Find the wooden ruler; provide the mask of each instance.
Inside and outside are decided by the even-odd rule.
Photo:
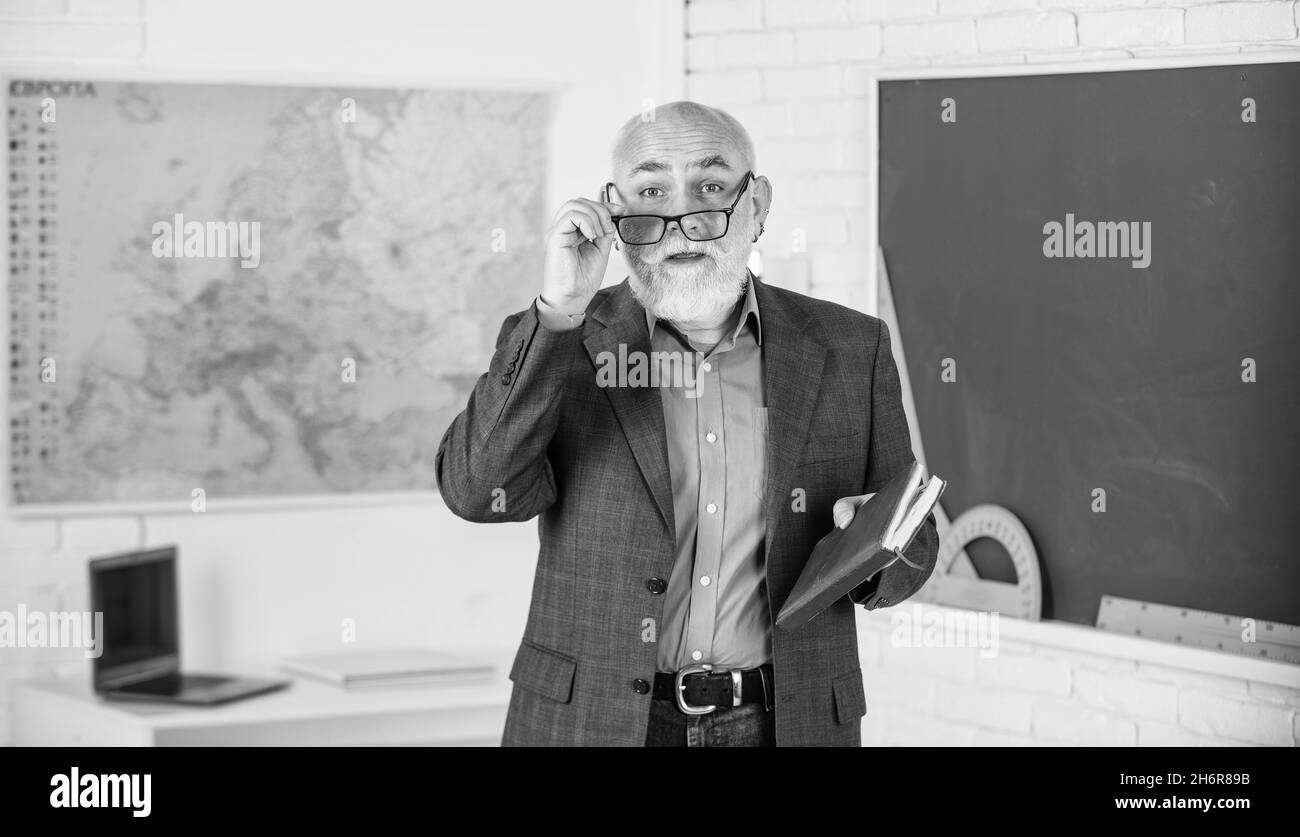
[[[1248,629],[1247,617],[1243,617],[1103,595],[1097,618],[1097,628],[1109,631],[1281,662],[1300,664],[1300,627],[1283,623],[1255,619],[1253,626],[1254,642],[1244,637]]]

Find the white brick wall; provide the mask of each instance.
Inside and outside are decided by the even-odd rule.
[[[1100,746],[1135,746],[1137,742],[1136,722],[1132,719],[1082,707],[1075,701],[1050,699],[1036,703],[1033,709],[1033,732],[1036,737],[1048,741],[1071,745]]]
[[[0,17],[11,18],[40,17],[50,17],[64,15],[68,13],[69,0],[0,0]]]
[[[48,22],[0,21],[0,54],[16,58],[64,58],[70,56],[107,59],[131,59],[141,57],[144,47],[142,27],[137,23],[99,21],[93,22],[69,21]]]
[[[940,689],[937,697],[936,714],[940,718],[965,724],[971,727],[1024,734],[1029,734],[1037,712],[1037,702],[1033,697],[1002,688],[990,688],[952,684]]]
[[[765,24],[770,27],[789,27],[844,23],[849,20],[847,4],[842,0],[768,0],[763,4]]]
[[[980,19],[977,23],[978,47],[982,53],[1001,53],[1040,49],[1061,49],[1075,46],[1077,41],[1075,16],[1067,12],[1054,10],[1025,14],[996,15]]]
[[[1007,639],[1009,620],[1004,620],[994,656],[971,647],[901,647],[895,643],[894,612],[885,610],[860,615],[859,638],[868,712],[863,724],[864,745],[917,745],[952,744],[982,746],[1061,745],[1110,746],[1292,746],[1300,744],[1300,675],[1293,677],[1290,686],[1217,675],[1181,667],[1137,661],[1122,655],[1084,652],[1065,646],[1044,631],[1038,640],[1024,641],[1036,633],[1027,625],[1017,632],[1017,639]],[[1213,666],[1220,658],[1204,651],[1199,664]],[[1165,650],[1159,644],[1128,640],[1145,645],[1147,654]]]
[[[1208,44],[1230,41],[1257,42],[1292,41],[1297,37],[1295,3],[1284,2],[1245,2],[1217,3],[1189,8],[1186,13],[1187,43]]]
[[[1133,672],[1108,673],[1087,669],[1080,669],[1075,673],[1073,694],[1080,702],[1092,708],[1122,716],[1130,716],[1174,723],[1178,718],[1178,686],[1171,683],[1150,682],[1135,676]]]
[[[717,37],[716,58],[718,66],[725,68],[762,66],[779,66],[791,64],[794,60],[795,40],[793,33],[764,31],[748,33],[729,33]]]
[[[884,28],[884,51],[887,55],[917,58],[955,54],[965,55],[977,52],[976,29],[974,20],[944,20],[935,21],[886,24]]]
[[[1002,644],[998,656],[987,659],[977,659],[976,678],[981,687],[993,690],[1006,690],[1028,693],[1068,697],[1077,678],[1068,664],[1062,661],[1033,655],[1030,648],[1017,652]]]
[[[0,55],[15,59],[66,59],[75,58],[109,60],[136,59],[144,54],[143,0],[0,0]]]
[[[1184,13],[1182,9],[1169,8],[1165,9],[1126,9],[1091,12],[1081,12],[1077,15],[1079,44],[1083,46],[1108,48],[1133,46],[1172,45],[1182,43],[1184,39]]]
[[[1178,694],[1178,716],[1180,725],[1190,731],[1212,737],[1227,737],[1260,744],[1290,743],[1295,710],[1288,706],[1272,705],[1260,700],[1244,700],[1186,689]]]
[[[796,34],[797,60],[801,63],[818,63],[836,65],[842,62],[870,60],[881,53],[881,27],[876,25],[825,29],[807,29]]]
[[[936,12],[937,0],[849,0],[848,6],[850,20],[871,22],[931,18]]]
[[[759,0],[714,0],[712,2],[687,5],[687,27],[689,32],[697,34],[706,34],[712,32],[731,32],[763,29],[763,3]]]

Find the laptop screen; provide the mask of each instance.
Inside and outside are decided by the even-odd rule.
[[[110,688],[179,671],[179,649],[175,546],[106,557],[90,561],[90,589],[92,610],[103,613],[102,655],[94,662],[95,689]]]

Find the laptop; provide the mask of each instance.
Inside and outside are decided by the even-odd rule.
[[[281,689],[290,682],[286,679],[258,679],[220,675],[182,672],[179,645],[179,610],[177,590],[177,547],[169,547],[123,553],[91,560],[89,564],[89,587],[92,611],[103,613],[103,636],[98,638],[103,653],[93,661],[93,684],[96,694],[114,700],[141,700],[194,705],[215,705]]]

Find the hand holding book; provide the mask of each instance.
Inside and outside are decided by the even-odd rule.
[[[779,627],[791,630],[805,623],[848,592],[900,560],[914,569],[921,569],[904,554],[936,504],[946,485],[940,477],[927,477],[924,465],[915,462],[875,493],[842,499],[835,504],[832,515],[836,527],[817,544],[776,620]]]

